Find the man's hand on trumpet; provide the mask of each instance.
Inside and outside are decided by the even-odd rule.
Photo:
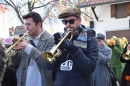
[[[19,37],[14,37],[12,41],[12,45],[16,43],[19,39]],[[22,41],[21,39],[20,43]]]
[[[78,51],[80,49],[78,47],[73,44],[68,40],[64,40],[59,47],[61,50],[66,49],[67,50],[72,54]]]
[[[28,42],[24,40],[23,40],[17,44],[14,48],[14,50],[19,51],[24,51],[24,50],[28,44]]]
[[[130,50],[130,44],[128,44],[127,49],[128,50]]]
[[[78,51],[79,48],[77,47],[68,40],[64,40],[59,47],[60,50],[64,50],[65,49],[71,52],[72,53],[76,53],[74,52]],[[55,44],[58,44],[61,40],[61,38],[60,33],[56,33],[53,35],[55,40]]]

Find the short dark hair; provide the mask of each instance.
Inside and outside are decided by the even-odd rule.
[[[36,24],[40,22],[42,23],[42,19],[40,15],[36,12],[29,12],[31,13],[27,13],[27,14],[22,16],[23,19],[32,18],[33,20]]]

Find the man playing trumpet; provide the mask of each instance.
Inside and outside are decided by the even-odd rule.
[[[127,52],[130,51],[130,43],[128,43],[125,48],[123,52],[120,57],[120,61],[123,63],[127,63],[125,65],[125,67],[122,74],[121,79],[121,81],[120,86],[130,86],[130,52],[128,53],[128,57],[124,57]]]
[[[46,64],[48,69],[52,70],[56,70],[54,71],[56,75],[53,75],[57,78],[54,78],[54,86],[93,86],[93,79],[92,74],[96,66],[96,60],[98,56],[98,45],[97,40],[95,37],[95,31],[91,30],[88,30],[85,26],[80,24],[81,22],[81,12],[79,9],[71,7],[66,9],[58,16],[60,18],[58,19],[63,19],[62,22],[65,26],[64,31],[65,29],[65,33],[68,29],[72,32],[73,37],[71,41],[68,41],[67,39],[63,41],[59,47],[59,48],[62,52],[61,56],[57,57],[55,62],[54,63],[48,62]],[[60,33],[55,33],[54,36],[55,40],[55,44],[58,44],[61,39]],[[70,36],[68,36],[68,39],[70,39]]]
[[[52,86],[52,84],[51,71],[50,71],[45,67],[45,63],[44,58],[43,60],[41,56],[43,51],[49,51],[54,45],[54,40],[53,36],[50,35],[46,30],[42,28],[42,19],[40,15],[37,13],[35,12],[31,12],[23,16],[23,18],[25,21],[25,27],[27,30],[30,37],[30,43],[24,40],[21,41],[13,48],[18,52],[14,55],[16,56],[11,57],[11,60],[12,66],[17,67],[18,67],[16,77],[17,75],[17,86]]]

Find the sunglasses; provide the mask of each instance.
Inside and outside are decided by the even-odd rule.
[[[67,20],[62,20],[62,22],[65,26],[69,21],[69,24],[74,24],[75,20],[78,20],[78,17],[77,19],[73,19]]]

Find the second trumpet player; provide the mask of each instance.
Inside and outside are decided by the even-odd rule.
[[[57,60],[52,63],[46,61],[46,65],[48,69],[53,70],[53,75],[54,85],[52,86],[93,86],[93,81],[92,74],[95,69],[96,65],[96,60],[98,56],[98,45],[97,40],[95,37],[95,31],[87,28],[83,25],[81,23],[81,12],[79,9],[72,7],[64,10],[58,17],[60,19],[62,19],[62,23],[64,24],[64,32],[65,34],[69,27],[71,32],[73,36],[73,37],[70,41],[66,39],[70,39],[71,37],[71,35],[67,35],[67,37],[63,41],[61,44],[61,39],[65,36],[61,37],[61,33],[58,33],[58,32],[54,34],[55,43],[56,45],[60,43],[59,47],[58,45],[59,48],[62,52],[62,54],[55,59]]]

